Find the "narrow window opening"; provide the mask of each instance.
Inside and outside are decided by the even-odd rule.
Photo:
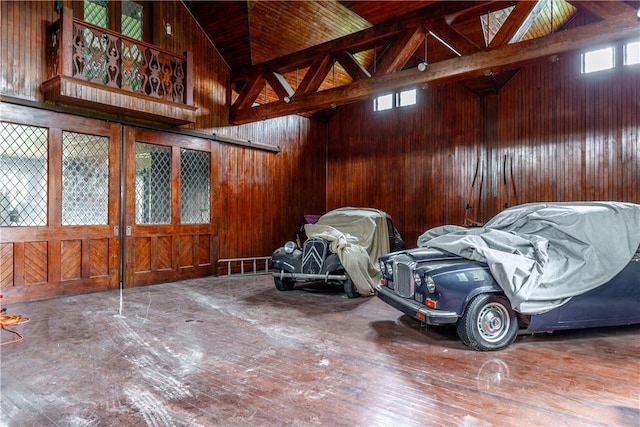
[[[381,111],[414,105],[417,103],[416,89],[410,89],[394,93],[382,95],[375,98],[374,99],[373,107],[374,111]]]
[[[393,108],[393,94],[385,94],[387,95],[382,95],[375,98],[374,101],[374,111],[381,111],[388,110]]]
[[[615,67],[615,49],[612,47],[607,47],[605,48],[589,51],[582,54],[582,73],[584,74],[596,72],[611,69]]]
[[[629,65],[640,64],[640,40],[635,42],[631,42],[626,44],[624,50],[624,65]]]

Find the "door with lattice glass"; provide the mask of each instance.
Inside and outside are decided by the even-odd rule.
[[[124,225],[126,237],[125,252],[125,285],[132,286],[215,274],[217,258],[217,239],[212,229],[211,166],[211,150],[209,141],[176,134],[172,135],[143,129],[127,129],[126,134],[126,186]]]
[[[33,300],[85,292],[117,288],[119,276],[118,253],[119,196],[120,126],[103,122],[50,113],[34,114],[29,110],[1,103],[0,143],[0,287],[5,303]]]

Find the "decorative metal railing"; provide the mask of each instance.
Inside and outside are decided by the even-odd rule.
[[[191,71],[192,55],[188,52],[184,55],[174,54],[142,41],[126,37],[121,34],[73,18],[71,9],[63,8],[60,19],[50,26],[48,38],[49,62],[49,78],[61,75],[83,80],[92,83],[182,104],[192,105],[192,75]]]

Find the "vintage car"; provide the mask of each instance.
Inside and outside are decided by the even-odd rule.
[[[373,295],[373,287],[380,277],[377,261],[380,256],[392,250],[396,251],[405,247],[402,237],[395,227],[390,216],[384,212],[376,209],[345,207],[330,211],[319,217],[315,223],[303,225],[307,238],[301,247],[291,240],[272,254],[273,275],[276,288],[281,291],[292,290],[296,282],[321,282],[342,287],[349,298]]]
[[[376,288],[376,295],[385,302],[426,325],[456,325],[459,338],[466,345],[475,350],[487,351],[503,349],[513,343],[519,332],[551,332],[556,330],[633,324],[640,323],[640,205],[616,202],[574,202],[570,203],[533,203],[513,207],[500,213],[482,227],[467,229],[455,226],[438,227],[425,232],[418,240],[418,248],[383,255],[379,260],[383,278]]]

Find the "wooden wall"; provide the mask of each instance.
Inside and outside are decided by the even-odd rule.
[[[366,206],[379,208],[389,213],[410,246],[414,246],[418,235],[430,224],[463,223],[469,187],[472,183],[482,138],[480,103],[476,97],[458,84],[431,87],[425,90],[418,89],[418,105],[376,113],[372,111],[372,101],[343,107],[330,121],[327,174],[327,208],[343,206]]]
[[[370,101],[342,108],[330,123],[328,153],[327,208],[348,205],[374,206],[389,212],[410,245],[415,245],[417,237],[428,228],[446,223],[463,225],[466,214],[466,205],[470,203],[469,218],[484,222],[505,207],[520,203],[541,201],[613,200],[640,203],[640,73],[637,66],[588,76],[579,74],[579,52],[561,56],[557,62],[544,61],[524,68],[497,94],[480,98],[457,84],[419,90],[420,97],[416,107],[373,113]],[[471,186],[478,158],[480,162],[482,189]]]
[[[320,214],[325,212],[325,165],[327,129],[326,124],[296,116],[290,116],[282,119],[269,120],[231,129],[221,129],[221,132],[234,137],[258,142],[277,141],[281,149],[280,153],[244,149],[236,146],[220,144],[218,149],[220,185],[219,189],[220,235],[220,257],[269,255],[288,240],[294,240],[296,232],[304,220],[303,214]]]
[[[194,103],[198,108],[196,124],[182,128],[208,135],[212,132],[281,147],[280,154],[221,143],[214,143],[215,156],[220,162],[211,168],[217,175],[218,185],[213,189],[214,197],[220,197],[215,203],[214,221],[219,223],[219,258],[267,256],[292,237],[303,220],[304,213],[323,213],[325,208],[325,149],[327,134],[327,124],[297,116],[285,117],[242,126],[228,126],[229,69],[227,65],[183,4],[177,0],[152,3],[153,43],[170,51],[177,52],[192,51],[194,59]],[[45,36],[47,25],[58,19],[54,1],[0,1],[0,94],[32,104],[42,104],[41,83],[46,80]],[[170,22],[173,35],[165,34],[163,22]],[[73,7],[73,1],[63,0],[62,6]],[[75,113],[63,107],[55,107],[68,112]]]

